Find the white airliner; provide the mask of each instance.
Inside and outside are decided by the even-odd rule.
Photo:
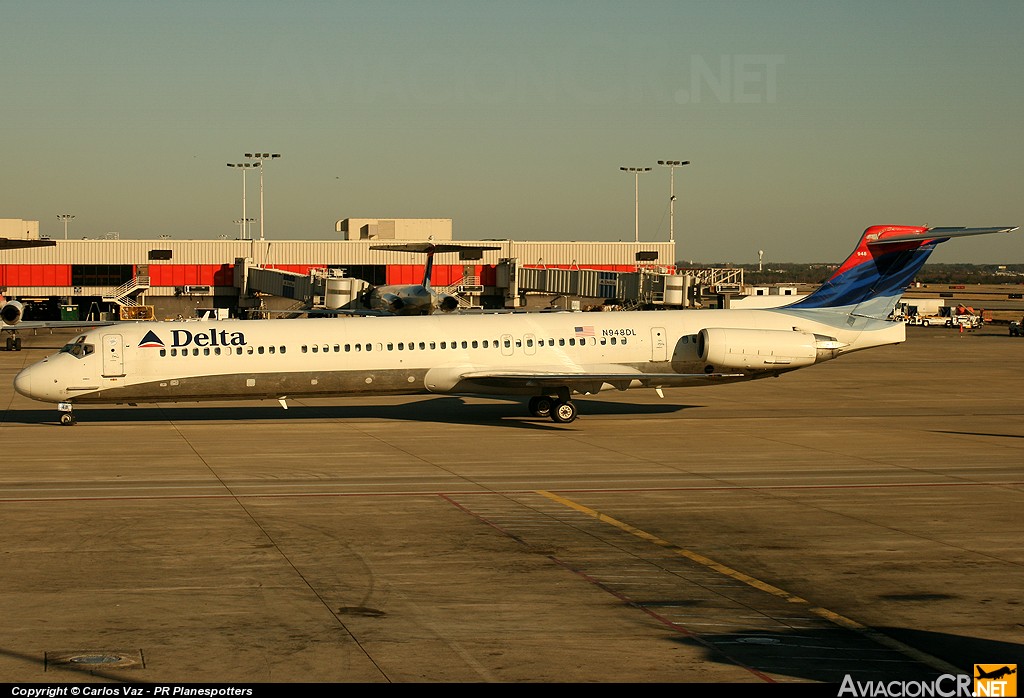
[[[288,398],[353,395],[437,393],[528,397],[530,413],[568,424],[578,417],[572,394],[593,394],[605,389],[656,388],[717,384],[778,375],[856,351],[903,342],[906,325],[888,319],[896,303],[936,245],[950,238],[1016,230],[1012,227],[978,228],[935,228],[879,225],[866,230],[854,252],[821,287],[807,297],[783,308],[750,310],[693,310],[537,314],[428,315],[410,317],[144,323],[125,323],[84,333],[57,353],[21,371],[14,380],[15,390],[32,399],[57,403],[61,424],[75,424],[73,405],[244,399],[276,399],[286,408]]]

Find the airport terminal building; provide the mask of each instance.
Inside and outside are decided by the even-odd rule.
[[[128,240],[112,233],[99,239],[58,239],[53,246],[5,250],[0,265],[0,289],[5,297],[21,299],[35,319],[145,318],[148,311],[155,318],[192,317],[199,309],[218,308],[243,318],[260,309],[295,309],[323,304],[321,279],[360,279],[372,285],[420,283],[423,273],[425,256],[398,251],[376,250],[372,247],[406,241],[452,242],[452,219],[342,219],[337,222],[335,240],[180,240],[174,239]],[[633,275],[665,277],[674,274],[675,244],[670,242],[624,242],[483,240],[458,242],[466,250],[436,255],[431,279],[434,287],[466,295],[477,307],[521,308],[528,290],[540,289],[598,299],[622,296],[622,279]],[[11,239],[40,239],[38,221],[0,218],[0,237]]]

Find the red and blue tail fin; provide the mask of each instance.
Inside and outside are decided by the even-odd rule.
[[[1013,231],[1017,227],[967,228],[935,228],[891,225],[870,227],[864,233],[856,249],[825,283],[804,299],[786,306],[784,310],[822,310],[877,319],[887,318],[936,245],[954,237]]]

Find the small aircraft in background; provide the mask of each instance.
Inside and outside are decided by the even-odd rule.
[[[6,335],[4,342],[4,349],[8,351],[20,351],[22,347],[22,340],[18,334],[18,330],[90,328],[111,325],[114,321],[97,321],[33,320],[27,321],[23,320],[24,310],[24,304],[16,300],[5,300],[0,295],[0,335]]]
[[[341,311],[345,314],[402,315],[428,315],[436,312],[451,313],[459,309],[459,300],[454,296],[434,290],[431,283],[434,255],[444,253],[501,249],[497,247],[487,247],[452,244],[436,244],[432,242],[417,242],[370,246],[370,249],[407,252],[425,254],[426,261],[423,279],[421,284],[373,286],[360,294],[359,303],[364,307]]]
[[[20,351],[22,347],[21,337],[17,335],[19,329],[63,328],[74,328],[95,327],[112,324],[111,322],[45,321],[23,321],[24,305],[16,300],[8,300],[0,295],[0,335],[5,335],[4,348],[8,351]],[[30,239],[0,238],[0,250],[21,249],[56,246],[56,242],[49,239]]]

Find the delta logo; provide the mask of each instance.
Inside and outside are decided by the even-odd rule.
[[[152,331],[148,331],[147,333],[140,342],[138,346],[141,348],[164,348],[165,346],[162,340]]]
[[[171,331],[172,337],[171,347],[176,348],[192,346],[200,347],[237,346],[243,346],[247,344],[243,332],[232,332],[225,330],[213,330],[202,332],[196,332],[180,329],[176,329]],[[139,343],[139,348],[166,348],[165,342],[153,331],[149,330]]]
[[[990,697],[1013,698],[1017,697],[1017,683],[1016,678],[1017,664],[974,664],[974,695],[980,698]]]

